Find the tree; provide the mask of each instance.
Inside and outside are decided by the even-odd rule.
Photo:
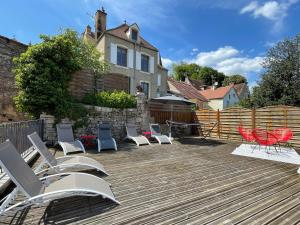
[[[83,108],[71,96],[68,90],[69,84],[73,73],[84,68],[92,70],[97,77],[103,74],[107,69],[106,63],[100,60],[100,55],[96,49],[92,46],[84,43],[76,32],[71,30],[64,30],[61,34],[54,36],[41,35],[42,42],[38,44],[30,46],[25,53],[14,59],[14,71],[16,75],[16,84],[18,88],[18,93],[15,99],[16,106],[20,111],[28,113],[37,118],[42,112],[55,116],[58,120],[65,117],[76,120],[86,113]]]
[[[214,82],[218,82],[218,86],[221,86],[222,83],[225,78],[225,75],[223,73],[219,72],[216,70],[210,67],[202,67],[199,73],[199,79],[203,81],[205,85],[213,85]]]
[[[182,64],[174,64],[173,67],[174,76],[176,80],[180,81],[184,81],[186,76],[187,77],[194,79],[199,79],[198,76],[199,76],[199,72],[201,68],[200,66],[194,63],[190,64],[184,63],[180,63]]]
[[[234,84],[247,83],[247,79],[244,76],[240,75],[237,74],[237,75],[226,76],[222,84],[223,86],[227,86],[231,84],[232,83]]]
[[[281,104],[297,106],[300,106],[300,38],[300,34],[295,37],[286,39],[280,42],[275,46],[268,50],[267,56],[263,63],[265,71],[262,75],[257,87],[253,89],[253,94],[252,98],[255,106],[264,106]]]

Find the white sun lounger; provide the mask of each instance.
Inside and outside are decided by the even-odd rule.
[[[98,124],[98,140],[97,138],[98,146],[98,152],[99,152],[103,149],[113,149],[117,151],[117,145],[115,140],[112,136],[111,131],[111,125],[108,123],[101,123],[103,124]]]
[[[172,144],[171,140],[166,135],[162,135],[161,131],[160,126],[159,124],[150,124],[151,137],[155,138],[158,142],[160,144]]]
[[[72,125],[70,124],[58,124],[56,125],[57,131],[58,143],[62,148],[65,156],[67,153],[80,151],[85,153],[85,149],[83,145],[80,140],[75,140],[73,134]]]
[[[150,145],[150,143],[149,141],[145,136],[139,135],[137,133],[136,125],[132,124],[126,124],[126,129],[127,135],[125,139],[129,139],[134,141],[137,145],[137,146],[144,145]]]
[[[35,132],[27,136],[35,148],[40,154],[43,158],[45,162],[41,164],[40,168],[42,168],[46,164],[50,167],[44,170],[45,171],[52,171],[57,173],[60,172],[64,171],[66,169],[71,169],[75,171],[82,170],[91,169],[95,169],[104,173],[108,175],[105,170],[102,164],[91,158],[86,157],[82,156],[67,156],[56,158],[51,153],[36,132]],[[41,174],[44,171],[40,171]]]
[[[110,188],[110,186],[107,182],[100,178],[90,174],[80,173],[61,173],[43,177],[39,179],[17,151],[10,141],[0,144],[0,165],[4,171],[16,185],[16,188],[1,201],[0,211],[0,215],[14,209],[19,210],[34,204],[43,204],[58,199],[74,196],[102,196],[103,198],[107,198],[118,204],[120,203],[115,198]],[[25,195],[26,199],[18,203],[15,203],[15,199],[19,191]]]

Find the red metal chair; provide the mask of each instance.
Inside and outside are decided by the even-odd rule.
[[[238,128],[238,131],[244,140],[248,142],[252,142],[256,140],[255,139],[252,132],[253,132],[252,129],[246,128],[244,128],[244,127],[240,125]]]
[[[277,138],[273,133],[266,130],[264,130],[257,128],[258,129],[254,129],[252,133],[254,137],[256,142],[261,146],[266,146],[266,150],[268,146],[270,151],[270,146],[274,146],[276,151],[277,151],[276,144],[278,144],[278,142]]]
[[[289,128],[277,128],[272,131],[272,133],[277,139],[277,141],[280,148],[281,145],[285,145],[287,147],[293,147],[287,142],[293,137],[293,133],[291,129]]]

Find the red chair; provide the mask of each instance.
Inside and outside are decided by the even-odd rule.
[[[242,127],[244,126],[239,126],[238,129],[238,131],[244,140],[248,142],[252,142],[256,140],[255,139],[252,132],[253,132],[252,129],[246,128]]]
[[[257,128],[258,129],[254,129],[252,133],[254,137],[256,142],[261,146],[266,146],[267,149],[268,145],[270,150],[270,146],[274,146],[276,151],[277,151],[276,144],[278,144],[278,142],[277,138],[273,133],[266,130],[264,130]]]
[[[286,145],[288,147],[293,147],[287,142],[293,137],[293,133],[291,129],[289,128],[277,128],[272,131],[273,134],[277,139],[279,147],[281,146],[279,145]]]

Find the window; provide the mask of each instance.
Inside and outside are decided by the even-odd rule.
[[[122,66],[127,67],[127,49],[121,47],[117,47],[117,65],[118,65]]]
[[[132,29],[131,34],[131,36],[132,40],[137,41],[138,39],[138,32],[137,31]]]
[[[149,56],[142,54],[141,57],[141,70],[145,72],[149,72]]]
[[[145,82],[141,82],[142,91],[145,95],[148,99],[149,97],[149,83]]]
[[[229,100],[231,97],[229,93],[229,95]]]

